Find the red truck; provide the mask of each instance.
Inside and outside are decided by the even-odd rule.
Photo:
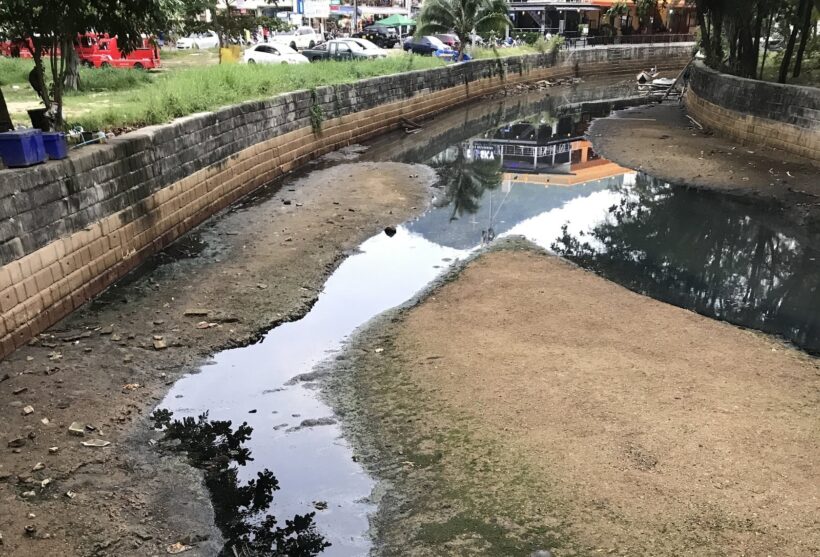
[[[106,34],[100,36],[88,33],[79,37],[75,44],[75,49],[83,65],[99,68],[104,67],[146,69],[157,68],[161,66],[159,48],[151,38],[142,38],[142,45],[132,50],[126,54],[118,48],[117,37],[110,37]]]
[[[77,37],[74,46],[81,63],[88,67],[103,67],[149,69],[160,67],[160,56],[159,49],[153,40],[149,38],[143,38],[141,46],[135,48],[126,54],[118,48],[117,37],[110,37],[106,34],[100,35],[93,33],[87,33]],[[31,39],[0,42],[0,55],[23,58],[32,58],[33,47]]]

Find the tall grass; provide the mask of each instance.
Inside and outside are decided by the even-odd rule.
[[[105,68],[97,69],[80,67],[80,92],[115,91],[120,91],[137,87],[151,81],[151,77],[147,72],[125,69]],[[35,67],[32,59],[12,58],[0,56],[0,86],[14,84],[27,84],[29,72]],[[47,84],[51,81],[50,67],[46,61],[45,75]]]
[[[145,126],[167,122],[175,118],[244,101],[269,97],[280,93],[326,85],[352,82],[364,78],[443,66],[443,62],[432,57],[402,56],[370,61],[356,61],[342,62],[328,61],[299,65],[221,65],[187,69],[154,77],[150,85],[144,84],[116,99],[116,106],[96,109],[69,119],[69,125],[79,124],[87,130]]]
[[[12,84],[27,83],[28,75],[34,66],[33,60],[29,59],[11,58],[0,56],[0,86]]]
[[[526,45],[497,48],[497,55],[492,48],[479,47],[481,48],[475,48],[470,51],[470,55],[475,59],[494,58],[497,56],[503,57],[514,56],[518,56],[530,54],[534,54],[538,52],[533,46]]]
[[[108,68],[80,68],[80,92],[121,91],[132,89],[148,84],[152,81],[152,76],[148,72],[131,69]]]

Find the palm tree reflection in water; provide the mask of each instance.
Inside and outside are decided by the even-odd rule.
[[[493,159],[473,159],[466,154],[467,146],[454,146],[447,149],[432,159],[431,164],[438,174],[443,193],[435,202],[436,207],[452,206],[450,221],[476,214],[482,206],[482,199],[485,193],[498,189],[502,182],[501,162]],[[482,245],[491,242],[494,238],[493,220],[500,207],[493,209],[492,198],[489,202],[489,216],[487,228],[482,230]]]

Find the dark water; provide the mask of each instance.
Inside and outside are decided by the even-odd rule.
[[[437,169],[441,179],[434,208],[399,227],[396,236],[377,235],[367,241],[330,276],[312,310],[300,320],[277,327],[256,344],[219,353],[198,372],[180,379],[160,405],[179,417],[196,416],[208,410],[211,419],[247,422],[255,432],[246,442],[255,457],[237,472],[239,484],[270,468],[280,483],[270,509],[282,519],[318,509],[315,520],[319,533],[333,544],[324,554],[342,556],[369,553],[368,516],[375,508],[371,495],[376,483],[360,468],[331,411],[318,394],[316,380],[310,377],[292,378],[317,371],[342,348],[347,337],[373,317],[412,298],[454,262],[499,237],[519,234],[635,291],[718,318],[777,334],[812,352],[820,351],[817,249],[806,234],[781,218],[777,211],[725,197],[679,188],[628,170],[599,157],[583,137],[590,120],[630,103],[600,101],[626,92],[610,85],[604,88],[585,87],[499,101],[487,101],[440,116],[416,135],[395,134],[379,139],[361,158],[426,163]],[[335,164],[327,159],[319,167]],[[269,202],[263,194],[256,202]]]
[[[778,335],[813,353],[820,353],[820,250],[811,232],[786,220],[776,206],[746,201],[734,197],[672,185],[642,173],[630,172],[599,158],[582,136],[590,119],[608,113],[612,103],[589,103],[555,112],[538,113],[494,127],[470,139],[446,146],[424,162],[438,169],[445,189],[439,207],[408,226],[431,240],[466,249],[491,230],[496,235],[519,234],[607,278],[643,294],[715,318]],[[556,221],[562,221],[563,230],[555,230]]]

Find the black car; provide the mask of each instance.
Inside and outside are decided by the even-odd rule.
[[[398,34],[394,28],[380,25],[370,25],[372,26],[365,27],[361,33],[357,33],[353,35],[354,37],[367,39],[374,43],[381,48],[389,49],[399,42]]]
[[[431,55],[438,50],[450,50],[441,40],[434,36],[423,36],[421,37],[408,37],[403,46],[405,51],[409,51],[415,54],[427,55]]]

